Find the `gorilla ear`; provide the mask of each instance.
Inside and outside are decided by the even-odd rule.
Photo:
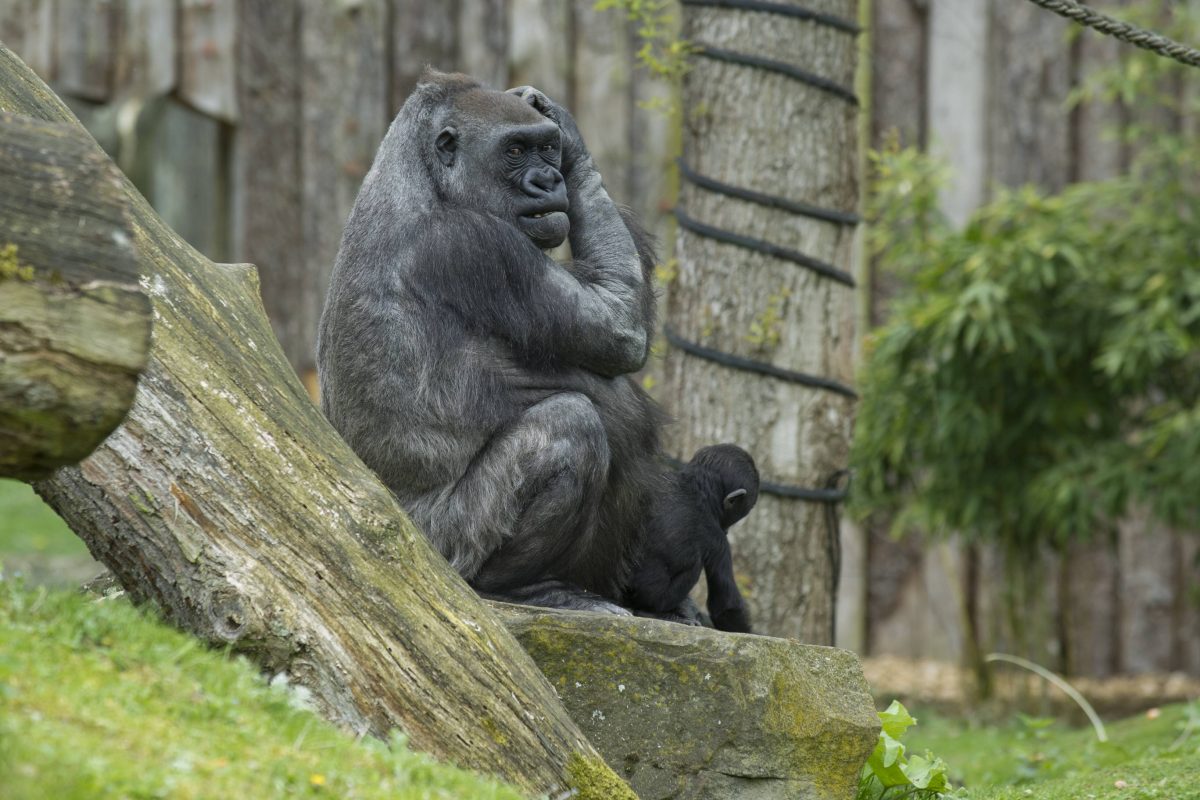
[[[435,146],[440,160],[447,167],[452,166],[456,158],[458,137],[457,130],[453,127],[445,127],[437,136],[435,140]]]
[[[726,511],[730,511],[735,505],[740,503],[747,494],[747,489],[741,488],[731,492],[725,496],[723,504]]]

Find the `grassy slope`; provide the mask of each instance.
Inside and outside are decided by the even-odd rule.
[[[301,708],[295,691],[268,687],[252,665],[210,650],[118,599],[95,602],[65,590],[25,589],[0,581],[0,795],[11,800],[94,798],[342,797],[347,798],[519,798],[516,791],[415,754],[394,741],[391,748],[368,738],[358,742]]]
[[[947,760],[955,783],[968,787],[964,795],[972,800],[1099,800],[1110,797],[1126,800],[1191,800],[1200,797],[1200,703],[1163,708],[1158,718],[1139,716],[1108,725],[1109,743],[1098,743],[1091,728],[1073,729],[1043,721],[1018,719],[1004,725],[970,725],[962,721],[923,717],[920,724],[909,733],[910,753],[928,749]]]

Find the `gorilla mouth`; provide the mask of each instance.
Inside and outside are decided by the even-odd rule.
[[[568,235],[570,228],[569,218],[564,211],[556,209],[518,216],[518,228],[538,246],[543,249],[552,249],[562,243]]]

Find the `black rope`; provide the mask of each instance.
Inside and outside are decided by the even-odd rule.
[[[681,337],[669,326],[664,326],[664,334],[669,343],[689,354],[727,366],[770,376],[811,387],[826,390],[853,399],[857,399],[857,393],[849,387],[831,379],[788,370],[771,364],[720,351],[692,342]]]
[[[828,209],[727,184],[697,173],[681,157],[676,159],[682,178],[694,185],[713,192],[755,203],[761,205],[786,211],[791,213],[837,224],[853,226],[862,222],[859,214]]]
[[[836,628],[838,597],[840,585],[840,572],[842,560],[842,550],[840,536],[840,523],[837,505],[830,503],[825,506],[826,544],[827,554],[830,564],[830,590],[831,606],[829,642],[836,645]],[[849,478],[851,472],[845,468],[831,474],[824,483],[827,490],[835,489],[842,478]],[[846,489],[840,490],[845,497],[849,490],[849,480]]]
[[[680,226],[687,230],[710,239],[741,247],[795,263],[817,273],[850,287],[855,287],[856,283],[851,275],[826,262],[821,261],[798,251],[761,240],[728,231],[694,220],[677,207],[673,213]]]
[[[791,17],[812,22],[852,34],[859,34],[862,30],[856,23],[834,15],[780,3],[763,0],[680,0],[683,6],[711,7],[762,12]]]
[[[736,52],[701,44],[693,43],[694,53],[713,59],[745,66],[753,67],[782,74],[839,97],[856,106],[860,103],[854,91],[836,82],[807,71],[789,63]]]
[[[792,485],[776,483],[768,481],[760,481],[759,488],[760,492],[811,502],[824,503],[834,507],[839,503],[843,502],[847,496],[847,490],[833,488],[817,489]],[[685,462],[677,458],[664,455],[663,460],[672,467],[678,470],[685,466]],[[834,475],[843,475],[847,471],[841,470]]]

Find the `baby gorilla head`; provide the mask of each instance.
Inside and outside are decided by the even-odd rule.
[[[485,213],[513,224],[541,249],[551,249],[563,243],[570,230],[567,189],[562,171],[562,151],[559,125],[540,112],[530,100],[515,94],[491,90],[466,78],[459,82],[442,80],[447,94],[430,143],[436,155],[437,183],[449,203]]]
[[[711,504],[722,529],[727,529],[750,513],[756,503],[759,487],[759,476],[753,458],[742,448],[729,444],[719,444],[700,449],[685,468],[701,488],[701,495],[707,504]]]

